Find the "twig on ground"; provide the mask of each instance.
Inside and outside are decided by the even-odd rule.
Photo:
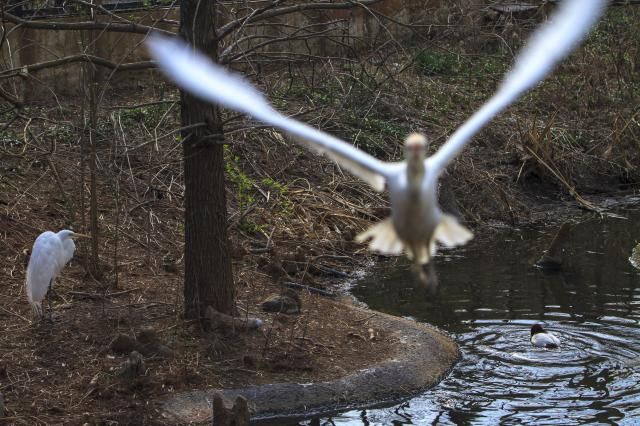
[[[6,309],[4,307],[0,307],[0,311],[1,310],[8,314],[16,317],[19,318],[28,323],[29,323],[33,322],[24,317],[16,313]]]
[[[283,284],[289,288],[305,290],[309,291],[309,292],[333,298],[337,296],[334,292],[329,291],[306,285],[292,282],[287,282]]]
[[[102,299],[107,298],[116,297],[133,292],[140,290],[137,288],[129,289],[112,293],[108,293],[102,294],[85,292],[77,291],[72,291],[66,292],[71,295],[85,297],[95,299]]]

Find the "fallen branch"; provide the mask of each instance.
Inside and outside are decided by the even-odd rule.
[[[95,299],[104,299],[109,298],[116,297],[133,292],[139,290],[138,288],[135,288],[126,290],[112,293],[98,294],[100,293],[93,293],[77,291],[70,291],[67,293],[71,295],[85,297]]]
[[[287,282],[283,284],[289,288],[291,288],[310,291],[308,292],[318,294],[325,296],[333,298],[337,296],[335,293],[329,291],[306,285],[292,282]]]
[[[123,32],[130,33],[147,34],[151,31],[163,34],[169,36],[176,36],[173,32],[149,26],[139,24],[132,22],[123,22],[115,23],[111,22],[105,23],[91,21],[79,22],[56,22],[31,20],[23,19],[3,10],[2,15],[7,21],[23,27],[35,29],[58,30],[70,30],[74,31],[93,30],[101,30],[111,32]]]
[[[0,310],[10,315],[14,316],[23,320],[28,323],[31,323],[31,321],[24,317],[14,312],[8,310],[3,307],[0,307]]]
[[[1,88],[0,89],[0,97],[4,99],[13,105],[17,108],[22,108],[25,104],[17,97],[8,92]]]
[[[358,323],[365,322],[377,315],[377,313],[374,313],[364,318],[354,320],[353,322]]]
[[[342,271],[337,270],[333,268],[321,265],[309,265],[315,270],[312,272],[320,273],[328,275],[343,278],[347,278],[351,276],[347,273]]]
[[[578,193],[572,185],[570,185],[566,179],[559,171],[555,170],[550,166],[537,154],[533,150],[527,146],[523,146],[527,151],[536,158],[536,160],[546,168],[563,184],[578,203],[588,210],[593,211],[597,213],[601,213],[601,209],[600,209],[582,197]]]
[[[256,22],[288,14],[296,12],[300,12],[312,10],[327,10],[348,9],[360,6],[371,5],[379,2],[382,0],[364,0],[360,1],[349,1],[341,3],[317,2],[313,2],[298,4],[276,8],[266,7],[262,9],[258,9],[252,13],[248,15],[232,21],[222,26],[217,32],[218,40],[228,35],[236,29],[244,26],[249,23]]]
[[[145,69],[157,67],[154,61],[144,61],[120,64],[95,56],[81,53],[49,61],[40,62],[35,64],[27,65],[22,66],[6,70],[0,73],[0,79],[4,79],[19,76],[26,76],[28,73],[40,70],[78,62],[87,62],[115,70],[124,71]]]

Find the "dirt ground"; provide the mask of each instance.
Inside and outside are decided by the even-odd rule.
[[[126,424],[157,420],[154,400],[161,396],[194,389],[243,387],[247,385],[279,382],[328,380],[385,359],[397,343],[383,330],[369,329],[368,316],[356,315],[344,306],[350,301],[339,301],[305,291],[298,292],[302,301],[302,313],[293,315],[266,313],[260,310],[260,302],[268,296],[281,292],[268,277],[258,271],[244,272],[238,282],[239,311],[266,321],[260,329],[251,331],[228,328],[205,332],[198,324],[181,319],[180,274],[152,270],[141,262],[123,262],[119,290],[103,289],[87,275],[77,259],[67,267],[57,283],[54,322],[32,322],[23,289],[24,272],[21,255],[17,255],[14,274],[2,282],[0,317],[3,326],[0,335],[0,388],[4,398],[7,417],[3,421],[16,424],[52,423],[111,423]],[[145,375],[133,379],[119,376],[119,371],[131,348],[112,345],[112,339],[121,334],[134,337],[142,331],[150,334],[161,343],[161,350],[151,349],[145,360]],[[3,217],[3,228],[11,235],[19,234],[20,224]],[[30,233],[30,227],[23,227],[24,233]],[[242,263],[238,262],[235,269],[242,269]],[[9,253],[5,244],[3,255]]]
[[[99,281],[86,272],[88,245],[81,240],[75,257],[56,281],[53,322],[34,322],[23,290],[28,251],[41,230],[62,228],[69,203],[76,208],[83,202],[72,191],[78,184],[78,147],[59,145],[60,155],[53,156],[54,162],[42,167],[42,159],[18,155],[4,157],[0,222],[2,237],[1,253],[3,278],[0,288],[0,391],[4,399],[7,424],[61,423],[124,424],[161,421],[155,403],[160,397],[187,390],[214,388],[231,388],[268,383],[294,381],[304,382],[334,379],[387,358],[397,343],[386,331],[369,328],[369,315],[356,314],[345,307],[353,302],[348,296],[329,297],[304,290],[291,290],[301,298],[302,312],[298,314],[266,313],[261,310],[261,301],[284,292],[283,283],[289,281],[335,292],[372,260],[356,254],[362,247],[344,239],[326,226],[313,232],[303,231],[306,226],[318,228],[328,221],[330,203],[318,205],[324,216],[303,209],[267,239],[263,233],[243,231],[238,223],[231,228],[238,318],[242,324],[250,316],[265,321],[258,331],[225,326],[206,332],[199,324],[182,319],[182,281],[181,240],[171,238],[180,228],[180,198],[154,200],[147,213],[156,220],[150,226],[144,215],[136,216],[140,205],[124,198],[117,236],[114,218],[110,215],[116,208],[109,179],[100,181],[101,211],[103,277]],[[144,374],[136,378],[121,375],[121,366],[136,346],[112,342],[121,334],[147,343]],[[265,222],[279,223],[278,207],[267,205],[254,207]],[[330,238],[304,243],[322,233]]]
[[[56,283],[54,322],[32,323],[23,288],[26,254],[39,232],[72,226],[75,231],[87,232],[90,190],[78,101],[70,100],[1,113],[0,143],[0,387],[7,415],[0,422],[12,424],[60,423],[120,424],[161,422],[154,401],[170,394],[188,390],[278,382],[328,380],[385,359],[398,343],[382,330],[370,330],[368,318],[343,307],[352,301],[345,295],[333,298],[296,290],[302,301],[302,313],[293,315],[264,313],[259,306],[266,297],[283,292],[283,282],[293,282],[334,292],[344,288],[372,263],[383,260],[352,240],[357,233],[389,213],[387,199],[329,162],[295,146],[274,130],[255,127],[245,120],[228,122],[227,195],[238,318],[259,317],[266,323],[258,330],[246,331],[229,327],[210,331],[182,318],[183,234],[183,195],[180,140],[172,131],[179,127],[178,93],[163,83],[132,98],[120,92],[104,103],[94,137],[97,142],[100,279],[88,274],[89,247],[81,241],[77,254]],[[449,168],[440,191],[444,209],[459,214],[478,236],[500,227],[561,220],[568,211],[589,207],[590,197],[617,196],[637,192],[640,180],[637,119],[640,91],[635,27],[626,25],[639,12],[618,8],[617,19],[608,19],[560,71],[487,127]],[[494,49],[480,65],[470,48],[483,40],[448,45],[455,54],[437,57],[438,70],[424,70],[435,58],[415,56],[416,64],[401,74],[374,74],[394,69],[394,54],[375,67],[366,61],[359,75],[351,69],[337,75],[329,68],[313,70],[319,77],[312,88],[297,85],[308,68],[294,66],[290,82],[266,71],[262,80],[275,82],[265,90],[278,101],[277,107],[349,141],[383,159],[399,159],[402,139],[409,131],[425,130],[436,147],[492,93],[511,56],[484,44],[477,49]],[[119,374],[129,352],[111,342],[120,335],[139,338],[146,353],[144,374],[132,380]]]

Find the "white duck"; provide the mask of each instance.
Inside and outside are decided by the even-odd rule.
[[[560,345],[560,340],[556,336],[551,333],[544,330],[540,324],[534,324],[531,328],[531,335],[530,340],[533,345],[537,347],[545,348],[550,349],[557,349]]]
[[[392,211],[391,217],[376,224],[356,238],[360,241],[370,239],[370,249],[386,254],[399,255],[404,250],[417,266],[426,264],[435,253],[437,241],[447,246],[463,245],[474,236],[452,216],[441,212],[437,202],[437,181],[443,170],[483,126],[524,92],[541,80],[588,32],[603,10],[607,0],[566,0],[549,22],[537,31],[516,60],[514,67],[506,76],[497,93],[451,136],[447,142],[431,157],[426,158],[427,142],[423,135],[413,134],[406,139],[405,146],[406,161],[391,163],[381,161],[347,143],[317,129],[285,116],[274,110],[261,93],[239,76],[231,74],[184,42],[151,36],[147,42],[151,53],[162,70],[182,88],[201,98],[247,114],[258,120],[271,125],[295,136],[297,141],[316,152],[325,154],[341,166],[368,183],[378,192],[388,188]]]

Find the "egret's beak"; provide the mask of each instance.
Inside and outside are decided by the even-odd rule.
[[[86,238],[90,239],[91,237],[91,236],[83,234],[77,233],[74,232],[71,236],[73,238]]]

